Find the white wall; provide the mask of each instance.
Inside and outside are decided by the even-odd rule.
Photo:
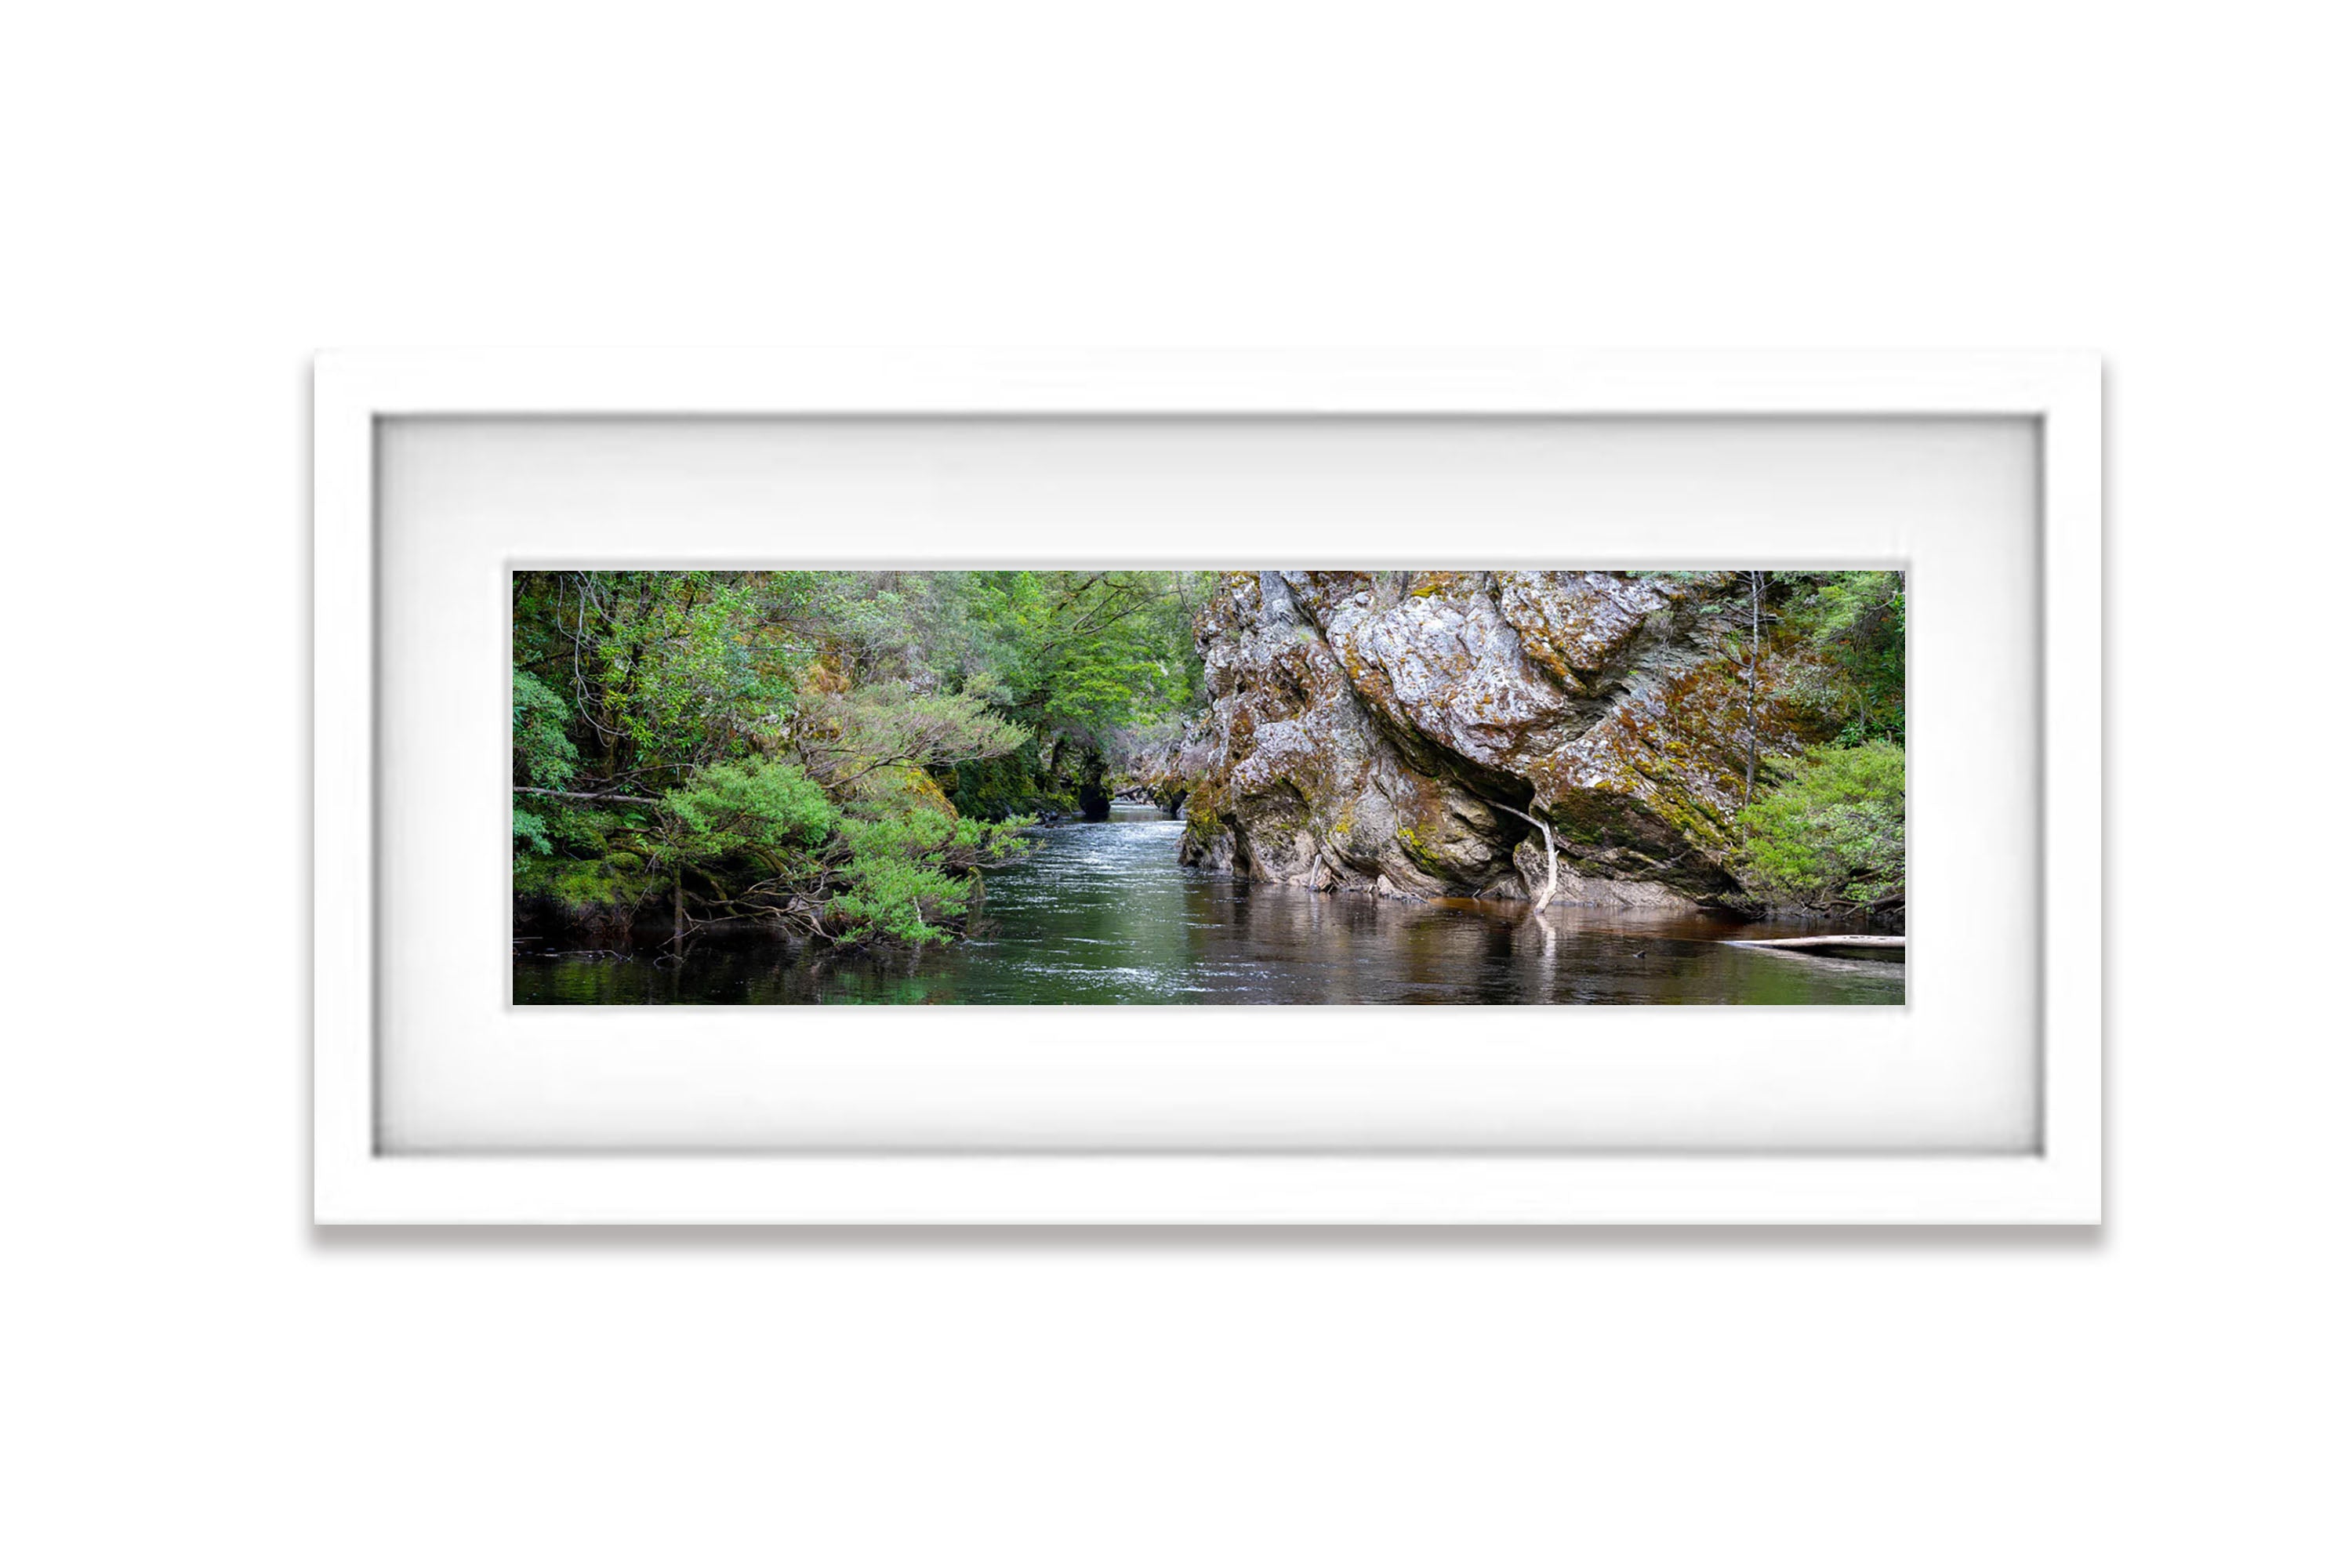
[[[18,1563],[1748,1563],[2340,1561],[2344,1458],[2347,1036],[2338,998],[2347,395],[2341,56],[2305,8],[1976,5],[1923,22],[1907,6],[1285,9],[1276,6],[870,8],[489,6],[477,1],[341,15],[305,6],[26,7],[12,17],[1,110],[0,401],[7,551],[5,1209],[0,1554]],[[2112,1223],[2095,1239],[1980,1235],[1245,1237],[313,1236],[305,1190],[305,356],[320,344],[801,343],[1528,343],[1741,346],[2094,345],[2110,354],[2113,597]]]

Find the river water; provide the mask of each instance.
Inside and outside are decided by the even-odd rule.
[[[1555,908],[1536,918],[1525,903],[1457,900],[1426,903],[1271,887],[1177,865],[1181,825],[1146,806],[1118,806],[1110,822],[1041,827],[1027,862],[989,874],[986,896],[967,939],[913,956],[827,956],[772,941],[703,945],[682,965],[632,960],[518,957],[512,994],[517,1004],[681,1003],[1217,1004],[1253,1003],[1895,1004],[1905,1001],[1905,965],[1899,961],[1815,957],[1722,945],[1725,937],[1784,934],[1708,917]]]

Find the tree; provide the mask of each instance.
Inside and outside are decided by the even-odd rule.
[[[980,700],[964,694],[921,694],[896,681],[813,698],[786,735],[790,744],[831,790],[848,791],[884,770],[903,765],[937,771],[1006,754],[1026,743],[1031,736],[1023,727],[993,714]]]

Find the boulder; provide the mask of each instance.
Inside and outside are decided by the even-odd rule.
[[[1542,837],[1517,811],[1550,824],[1560,857],[1559,902],[1672,906],[1738,901],[1738,884],[1726,868],[1746,786],[1748,689],[1744,587],[1737,573],[1499,572],[1268,572],[1223,574],[1195,624],[1211,700],[1207,711],[1149,765],[1155,796],[1184,799],[1190,815],[1182,858],[1263,880],[1419,898],[1452,895],[1526,898],[1547,876]],[[1756,743],[1760,757],[1786,755],[1820,735],[1796,654],[1774,653],[1758,661]]]

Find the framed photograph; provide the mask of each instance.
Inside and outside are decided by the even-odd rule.
[[[2101,423],[2098,362],[2086,354],[324,354],[315,365],[317,852],[314,1216],[320,1223],[1429,1225],[2098,1224],[2101,1189]]]

